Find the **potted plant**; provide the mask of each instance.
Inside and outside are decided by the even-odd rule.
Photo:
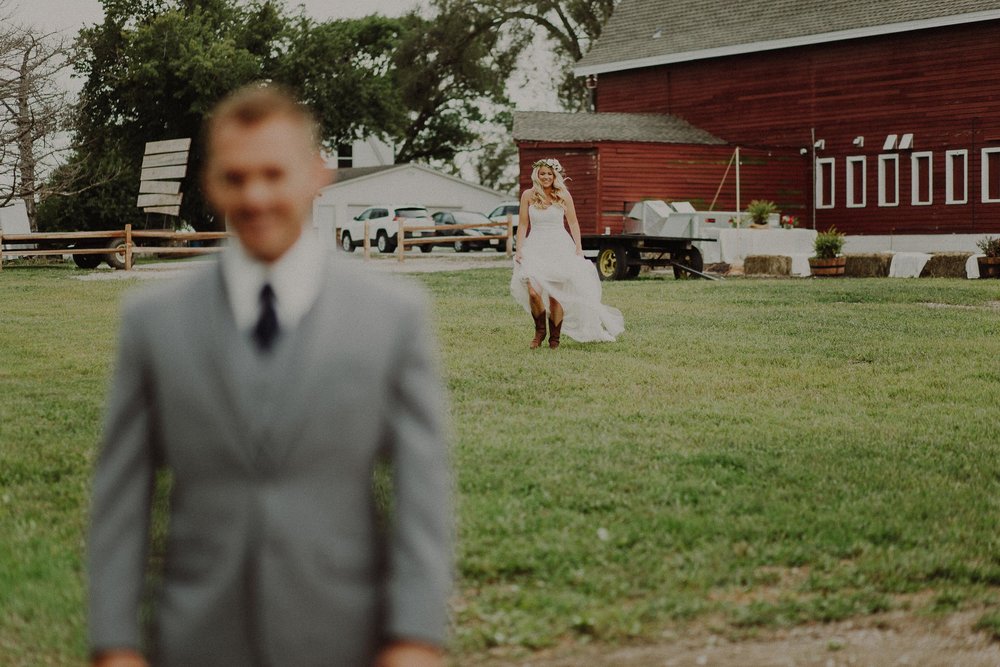
[[[777,211],[777,207],[774,202],[765,200],[752,200],[746,208],[746,213],[749,217],[751,221],[750,227],[754,229],[762,229],[769,225],[769,216]]]
[[[844,234],[836,230],[832,225],[828,230],[818,233],[814,242],[814,248],[815,256],[808,259],[812,275],[819,276],[843,276],[847,258],[841,254],[845,238]]]
[[[977,245],[985,256],[977,258],[980,278],[1000,278],[1000,237],[993,237],[987,236],[977,242]]]

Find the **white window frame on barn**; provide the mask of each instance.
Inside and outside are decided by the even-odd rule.
[[[914,206],[927,206],[933,204],[933,153],[930,151],[920,151],[911,154],[911,204]],[[920,181],[922,174],[925,174],[927,179],[927,200],[920,200]],[[920,165],[926,158],[926,171],[921,170]]]
[[[1000,155],[1000,147],[996,148],[985,148],[981,149],[981,181],[982,203],[1000,203],[1000,165],[995,174],[991,172],[990,165],[990,155]],[[990,197],[990,180],[993,179],[997,196],[995,197]]]
[[[831,209],[835,207],[835,158],[816,158],[816,172],[815,203],[817,209]],[[825,173],[829,176],[824,178]]]
[[[880,207],[899,207],[899,155],[894,153],[892,154],[880,154],[878,157],[878,194]],[[886,165],[891,162],[894,166],[894,180],[895,186],[892,200],[887,199],[886,184]]]
[[[851,156],[846,158],[846,206],[849,208],[862,208],[866,206],[867,177],[866,169],[867,161],[865,156]],[[860,181],[861,185],[859,198],[854,186],[855,180],[855,171],[858,167],[860,164]]]
[[[968,150],[964,149],[958,150],[948,150],[945,154],[945,166],[946,194],[945,203],[951,205],[968,203]],[[961,183],[962,197],[958,198],[954,197],[955,189],[955,165],[959,160],[962,165],[962,179]]]

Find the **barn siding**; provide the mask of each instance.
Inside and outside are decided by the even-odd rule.
[[[623,232],[624,216],[633,204],[644,199],[661,199],[667,201],[689,201],[699,210],[709,210],[715,194],[720,192],[713,210],[736,210],[735,167],[727,168],[734,150],[727,146],[618,142],[601,142],[597,145],[532,142],[520,143],[521,189],[530,187],[531,163],[543,157],[557,157],[571,179],[568,186],[574,197],[581,230],[585,233]],[[741,153],[741,209],[754,198],[774,200],[783,213],[799,216],[805,221],[808,214],[803,203],[810,195],[810,180],[803,177],[809,163],[795,151],[749,150]]]
[[[798,148],[811,146],[811,130],[827,144],[817,157],[835,158],[835,208],[816,211],[819,228],[834,224],[847,233],[1000,233],[1000,203],[982,203],[980,149],[1000,145],[1000,22],[992,21],[958,26],[604,74],[599,77],[596,100],[599,112],[657,112],[674,114],[734,144]],[[895,150],[900,156],[900,206],[878,207],[877,159],[887,134],[914,133],[914,150]],[[960,205],[945,205],[945,150],[969,149],[969,203]],[[933,205],[913,207],[910,195],[912,151],[933,151]],[[846,159],[849,155],[867,158],[867,205],[863,208],[846,208]],[[864,148],[854,148],[851,140],[863,135]],[[811,168],[807,160],[805,178],[811,183]],[[811,207],[811,194],[799,204]]]

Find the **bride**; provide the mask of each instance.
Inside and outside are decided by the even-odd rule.
[[[572,198],[565,185],[563,169],[558,160],[547,157],[532,164],[532,187],[522,192],[511,288],[512,297],[531,314],[535,325],[535,335],[530,344],[531,349],[539,347],[546,337],[546,317],[548,321],[549,348],[556,349],[560,343],[561,331],[578,342],[611,341],[624,330],[624,321],[620,310],[601,304],[601,285],[594,265],[583,256],[579,226]]]

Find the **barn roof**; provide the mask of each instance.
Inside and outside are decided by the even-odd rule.
[[[767,50],[991,20],[1000,20],[1000,0],[879,0],[875,2],[861,2],[857,0],[708,0],[621,0],[592,49],[576,64],[575,73],[580,76]]]
[[[724,144],[723,140],[677,117],[665,114],[541,112],[535,111],[515,111],[513,129],[514,140],[521,141],[570,142],[615,141],[663,143]]]

